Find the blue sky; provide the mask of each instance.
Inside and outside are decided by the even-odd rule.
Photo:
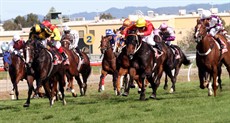
[[[185,5],[196,3],[194,4],[202,3],[219,4],[226,3],[230,2],[230,0],[0,0],[0,19],[3,20],[14,18],[19,15],[23,16],[24,15],[31,13],[37,14],[46,15],[51,7],[54,7],[56,10],[61,12],[66,15],[81,12],[101,12],[106,10],[112,7],[121,8],[127,7],[130,6],[146,6],[152,8],[164,7],[171,6],[187,6]]]

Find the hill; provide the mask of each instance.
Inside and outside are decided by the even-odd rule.
[[[102,13],[109,13],[113,16],[117,18],[122,18],[126,17],[131,14],[133,14],[138,10],[140,10],[145,15],[147,15],[147,11],[151,10],[155,12],[155,13],[162,14],[178,14],[179,10],[182,9],[186,9],[187,13],[193,12],[197,11],[198,8],[209,9],[213,7],[218,8],[219,12],[230,11],[230,3],[225,3],[227,4],[217,4],[213,5],[209,4],[192,4],[185,6],[169,7],[151,8],[145,6],[141,7],[126,7],[122,9],[119,9],[114,7],[102,12],[99,12],[99,14]],[[94,19],[94,18],[97,14],[97,12],[89,12],[91,13],[85,12],[79,12],[81,13],[76,13],[71,15],[71,18],[84,17],[85,17],[86,20],[90,20]]]

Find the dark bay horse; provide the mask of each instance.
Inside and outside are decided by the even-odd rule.
[[[209,96],[213,94],[212,89],[214,90],[214,96],[216,96],[217,84],[217,76],[219,75],[219,71],[221,66],[221,55],[220,48],[216,41],[215,40],[211,35],[207,34],[206,26],[202,23],[198,25],[195,34],[195,36],[197,43],[196,51],[197,49],[196,57],[196,61],[198,69],[199,76],[200,82],[200,88],[205,89],[203,88],[208,87],[209,92],[208,93]],[[212,82],[209,80],[207,75],[210,75],[210,79],[211,77],[213,81],[213,89],[212,86]]]
[[[172,84],[171,88],[169,92],[171,93],[175,92],[175,85],[177,78],[180,69],[182,64],[187,65],[191,64],[190,59],[189,61],[183,52],[178,46],[171,44],[170,46],[165,43],[167,45],[163,45],[163,49],[167,48],[166,49],[167,59],[166,59],[164,67],[165,75],[165,80],[164,89],[167,90],[168,86],[168,75],[171,80]],[[164,41],[163,41],[159,33],[155,33],[154,40],[154,41],[159,42],[166,42]],[[175,51],[176,48],[179,52],[180,57],[179,59],[175,59],[176,55],[175,54],[176,51]],[[155,30],[155,32],[159,32],[159,30]],[[172,49],[172,47],[175,48],[175,49]]]
[[[86,94],[87,88],[87,80],[89,76],[91,73],[90,59],[89,59],[88,55],[83,52],[81,52],[81,53],[83,57],[83,62],[84,63],[80,62],[80,58],[79,55],[75,49],[69,50],[69,47],[71,43],[69,39],[63,39],[61,42],[62,45],[64,50],[68,56],[70,63],[70,65],[66,66],[66,75],[69,83],[68,84],[67,88],[69,88],[75,97],[77,95],[75,94],[74,93],[74,89],[73,76],[76,79],[80,88],[80,92],[82,96]],[[83,84],[82,82],[79,74],[81,74],[83,80]]]
[[[142,84],[143,85],[144,85],[144,79],[146,78],[151,85],[152,91],[152,96],[151,94],[150,98],[156,99],[156,91],[160,83],[160,78],[162,77],[164,61],[165,61],[166,57],[164,54],[158,58],[155,57],[155,53],[151,48],[146,42],[141,41],[141,37],[138,36],[134,33],[136,32],[130,32],[132,33],[127,36],[126,41],[127,55],[134,61],[132,65],[136,70],[137,73],[135,74],[139,75],[139,79]],[[140,96],[140,100],[145,100],[145,86],[143,86],[142,85]]]
[[[55,92],[57,92],[56,88],[55,90],[57,83],[55,82],[59,82],[59,89],[62,95],[63,105],[65,105],[66,104],[64,92],[65,83],[64,76],[65,72],[65,68],[63,63],[57,65],[53,65],[52,60],[52,56],[50,52],[45,48],[44,47],[39,40],[28,40],[25,45],[25,48],[24,55],[26,59],[26,64],[31,67],[34,71],[34,73],[30,71],[27,72],[31,74],[31,75],[28,75],[28,77],[34,77],[32,76],[32,73],[37,81],[37,85],[39,88],[42,84],[44,88],[47,96],[50,102],[50,106],[52,106],[55,100]],[[26,102],[24,105],[24,107],[29,107],[30,103],[30,98],[32,91],[32,87],[33,83],[29,83],[28,97]],[[50,81],[51,79],[57,81]]]
[[[116,61],[116,57],[109,40],[107,37],[101,36],[100,48],[101,52],[103,55],[102,63],[102,67],[100,79],[98,91],[101,92],[104,88],[104,80],[107,74],[111,74],[113,77],[113,85],[115,93],[117,96],[116,86],[117,76]]]
[[[17,84],[24,79],[26,79],[26,74],[25,63],[23,59],[17,55],[13,54],[15,53],[10,54],[10,53],[6,51],[6,53],[5,51],[3,57],[4,69],[5,71],[9,71],[9,76],[10,74],[11,81],[13,85],[13,89],[11,89],[15,91],[16,99],[18,100],[19,93]]]

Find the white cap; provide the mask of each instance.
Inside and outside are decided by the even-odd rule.
[[[20,35],[19,34],[15,34],[13,37],[13,41],[15,42],[19,40],[20,40]]]
[[[206,19],[211,17],[211,12],[208,10],[203,10],[200,18],[202,19]]]
[[[69,31],[70,29],[67,25],[64,27],[64,31]]]

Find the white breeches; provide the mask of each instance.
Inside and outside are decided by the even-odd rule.
[[[154,31],[152,31],[150,35],[146,36],[143,37],[142,40],[143,41],[150,45],[155,45],[156,44],[154,40]]]

